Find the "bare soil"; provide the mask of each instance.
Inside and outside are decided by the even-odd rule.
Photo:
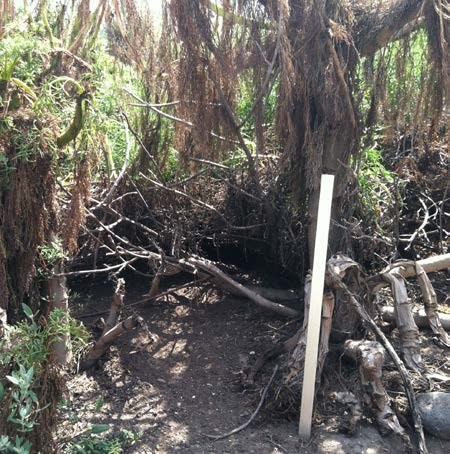
[[[126,316],[136,312],[145,319],[149,331],[135,331],[122,337],[98,366],[89,372],[71,376],[67,385],[73,409],[79,417],[79,422],[69,421],[67,415],[62,415],[61,430],[67,438],[75,437],[92,424],[109,424],[114,430],[125,429],[143,433],[138,442],[124,452],[131,453],[225,453],[329,453],[368,454],[405,452],[399,440],[380,435],[375,426],[367,419],[353,437],[340,432],[341,421],[346,415],[344,409],[329,404],[323,391],[315,416],[312,439],[308,444],[297,439],[297,423],[262,411],[246,430],[216,442],[205,436],[225,433],[245,422],[255,409],[273,366],[269,363],[252,390],[246,389],[241,384],[243,375],[259,353],[296,328],[294,324],[256,307],[251,302],[224,297],[212,290],[206,292],[193,286],[153,303],[130,306],[131,302],[138,300],[149,288],[149,282],[131,280],[127,285]],[[77,285],[79,295],[73,309],[88,325],[93,324],[98,316],[85,317],[90,313],[109,309],[113,285],[104,283],[88,287]],[[426,349],[442,369],[450,368],[446,353],[430,342]],[[450,443],[429,436],[427,440],[430,454],[450,453]],[[343,391],[334,373],[328,373],[325,389]],[[99,398],[104,402],[100,409]]]

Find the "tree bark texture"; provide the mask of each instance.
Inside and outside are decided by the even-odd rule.
[[[405,432],[400,424],[396,415],[389,404],[390,400],[382,383],[382,369],[384,361],[384,349],[381,344],[375,341],[359,340],[347,340],[344,347],[345,354],[350,357],[359,364],[359,368],[362,386],[365,392],[366,403],[375,415],[378,425],[387,432],[393,432],[403,437]]]
[[[68,317],[69,310],[68,301],[68,296],[66,282],[66,278],[61,275],[63,269],[62,264],[57,264],[53,270],[53,275],[48,280],[48,291],[50,303],[50,310],[59,309],[63,311],[65,317]],[[72,353],[70,339],[70,335],[66,333],[61,335],[60,339],[52,343],[52,349],[54,357],[57,363],[62,366],[67,366],[70,362],[72,358]]]

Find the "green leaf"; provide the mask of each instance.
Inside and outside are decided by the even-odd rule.
[[[14,376],[6,375],[6,377],[9,381],[15,385],[18,385],[19,383],[19,382],[18,378]]]
[[[98,425],[93,425],[91,428],[91,433],[96,434],[102,433],[110,429],[110,427],[109,425],[101,424],[96,424]]]
[[[33,319],[33,314],[32,310],[27,304],[23,303],[22,302],[22,307],[25,314],[28,318]]]
[[[5,390],[4,386],[0,381],[0,401],[2,400],[5,394]]]
[[[95,406],[95,410],[98,411],[101,409],[104,404],[104,400],[103,397],[100,397],[96,402]]]

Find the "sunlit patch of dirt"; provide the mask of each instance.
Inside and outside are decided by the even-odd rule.
[[[80,422],[69,427],[74,436],[90,423],[110,424],[116,430],[123,428],[142,433],[140,440],[125,452],[161,454],[180,452],[191,454],[214,453],[239,453],[272,454],[301,452],[306,454],[325,453],[377,454],[403,452],[398,440],[381,436],[371,421],[366,420],[353,437],[339,432],[343,416],[342,409],[327,404],[328,391],[339,389],[343,383],[352,388],[358,372],[347,365],[343,365],[344,370],[325,373],[324,389],[320,393],[312,439],[308,443],[299,441],[297,435],[297,422],[278,419],[262,411],[247,429],[226,439],[214,442],[204,434],[218,435],[227,432],[247,420],[256,406],[271,371],[271,365],[257,380],[257,386],[251,390],[244,389],[239,382],[243,369],[254,362],[256,356],[295,327],[284,319],[262,311],[247,301],[221,297],[217,292],[210,292],[208,300],[198,289],[192,288],[153,304],[129,307],[125,313],[138,312],[147,322],[152,341],[148,344],[148,335],[136,331],[122,337],[95,370],[74,377],[67,383],[74,406],[82,415]],[[110,285],[92,289],[91,303],[83,305],[84,314],[109,308],[112,289]],[[429,451],[435,454],[448,453],[449,444],[429,436]],[[127,303],[135,301],[149,288],[147,284],[141,288],[135,287],[127,294]],[[426,362],[439,351],[440,356],[447,354],[430,341],[424,354]],[[105,402],[99,410],[94,409],[96,402],[101,397]],[[89,323],[95,322],[93,317],[82,320]]]

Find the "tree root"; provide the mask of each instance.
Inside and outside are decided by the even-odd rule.
[[[396,415],[389,404],[390,399],[385,390],[382,383],[382,368],[384,361],[384,349],[380,343],[372,341],[362,340],[358,341],[354,340],[346,340],[344,347],[344,353],[359,364],[360,375],[362,384],[366,394],[366,403],[370,408],[374,410],[377,422],[381,428],[389,432],[393,432],[406,441],[404,429],[400,424]]]
[[[396,352],[392,345],[370,316],[366,310],[358,301],[355,296],[348,288],[337,273],[330,267],[328,269],[329,283],[335,288],[339,288],[348,295],[350,304],[352,304],[366,326],[374,333],[391,357],[401,376],[405,389],[406,394],[409,402],[417,440],[416,441],[417,449],[420,454],[428,454],[426,446],[421,417],[417,407],[414,391],[411,383],[407,369]],[[353,265],[357,267],[356,263]]]

